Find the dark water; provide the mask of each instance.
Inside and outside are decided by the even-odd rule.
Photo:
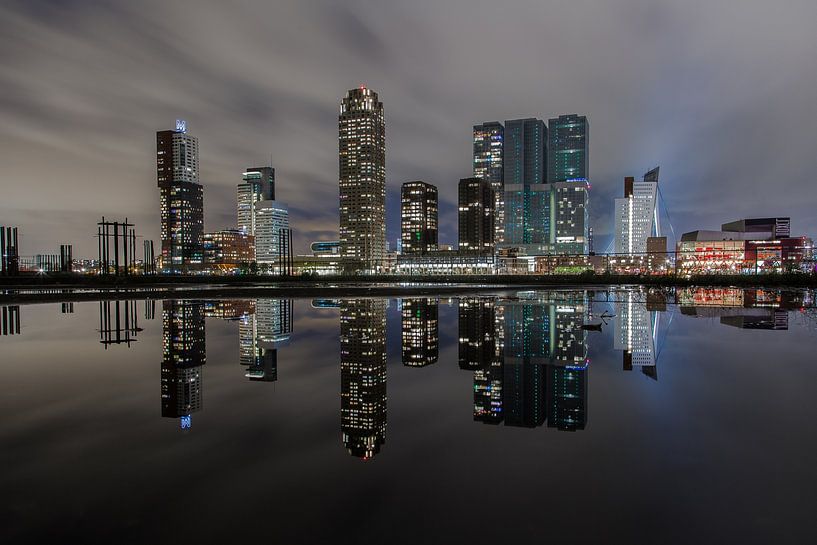
[[[588,292],[548,291],[454,298],[309,300],[144,301],[5,307],[0,338],[0,542],[13,543],[427,543],[813,543],[817,534],[817,321],[810,292],[707,289],[654,292],[623,290]]]

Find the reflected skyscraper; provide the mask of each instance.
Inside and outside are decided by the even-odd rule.
[[[179,418],[181,427],[186,428],[190,427],[190,414],[201,410],[203,401],[203,383],[202,368],[206,360],[204,303],[199,301],[165,300],[163,304],[163,358],[161,368],[161,393],[162,417]]]
[[[623,351],[623,370],[631,370],[635,367],[640,368],[645,375],[657,380],[656,357],[656,335],[658,326],[659,314],[648,310],[646,294],[642,292],[633,290],[619,292],[615,306],[614,349]]]
[[[459,334],[459,368],[473,371],[474,407],[474,420],[495,424],[500,423],[504,417],[502,403],[503,360],[500,346],[497,341],[497,319],[494,301],[490,298],[463,298],[459,300],[458,312],[459,322],[458,326]]]
[[[540,427],[546,420],[545,392],[547,379],[546,368],[549,354],[551,318],[548,311],[550,306],[540,304],[535,301],[513,300],[503,302],[504,338],[503,406],[505,426]]]
[[[587,369],[571,366],[550,365],[548,371],[548,389],[547,402],[549,415],[548,426],[564,431],[574,431],[584,429],[586,424],[587,414]]]
[[[248,367],[245,376],[252,381],[272,382],[277,380],[277,352],[279,347],[287,343],[292,332],[293,314],[293,301],[289,299],[258,299],[253,303],[251,312],[243,315],[239,323],[239,341],[240,363]]]
[[[386,301],[371,299],[343,300],[340,305],[341,420],[343,443],[349,453],[363,459],[369,459],[379,452],[381,445],[385,443],[387,398],[386,393]]]
[[[439,330],[438,323],[438,303],[437,299],[418,298],[414,299],[403,299],[401,312],[402,322],[402,361],[405,366],[420,367],[435,363],[438,358]]]

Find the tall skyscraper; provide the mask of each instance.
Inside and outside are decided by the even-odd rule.
[[[438,194],[436,186],[420,181],[403,182],[401,189],[401,238],[402,254],[424,254],[431,251],[436,251],[438,246]]]
[[[494,213],[495,197],[489,182],[480,178],[465,178],[460,180],[458,188],[458,204],[459,250],[464,251],[486,253],[492,252],[494,247]]]
[[[657,196],[659,167],[657,167],[644,175],[643,181],[637,181],[632,177],[626,177],[624,181],[624,198],[615,199],[615,252],[622,254],[647,254],[647,239],[652,236],[660,236],[660,226],[658,220]]]
[[[570,114],[549,119],[549,127],[547,177],[548,182],[554,185],[555,253],[564,254],[586,254],[589,250],[589,124],[586,116]]]
[[[420,367],[436,363],[438,358],[439,344],[438,303],[437,299],[420,298],[402,299],[401,317],[402,321],[402,361],[404,365],[412,367]]]
[[[343,443],[351,455],[368,460],[378,453],[385,442],[387,409],[386,381],[386,300],[358,299],[354,300],[343,300],[340,304],[341,423]]]
[[[536,254],[549,253],[547,245],[550,241],[550,194],[546,185],[547,151],[548,128],[542,120],[534,118],[506,120],[504,135],[504,201],[505,205],[504,224],[504,246],[524,248],[525,253]]]
[[[487,122],[482,124],[473,126],[473,176],[488,181],[495,193],[495,223],[494,236],[496,245],[504,242],[504,170],[503,166],[504,142],[504,126],[498,122]]]
[[[192,413],[201,410],[203,401],[203,384],[202,367],[206,361],[204,303],[200,301],[165,300],[163,304],[163,358],[161,366],[161,393],[162,417],[179,418],[181,428],[190,428],[190,417]]]
[[[589,124],[586,116],[581,116],[574,114],[569,114],[549,119],[549,125],[547,175],[547,182],[560,182],[582,180],[589,181]]]
[[[186,132],[186,123],[182,120],[176,120],[176,130],[157,131],[157,179],[160,192],[160,205],[163,270],[170,272],[178,272],[202,266],[203,258],[202,236],[204,231],[203,190],[199,182],[199,161],[198,140]]]
[[[474,371],[473,382],[474,420],[490,424],[500,424],[504,418],[502,393],[503,389],[503,358],[501,345],[497,341],[497,325],[494,300],[490,298],[464,298],[459,301],[458,311],[459,349],[459,365],[461,369]]]
[[[381,268],[386,246],[385,189],[386,180],[385,167],[385,126],[383,104],[379,101],[377,93],[361,85],[360,88],[349,90],[341,102],[339,120],[339,233],[341,257],[349,261],[351,266],[359,270],[375,271]]]
[[[293,301],[289,299],[265,299],[254,300],[252,307],[253,311],[241,317],[239,324],[240,363],[248,367],[245,375],[249,380],[271,382],[277,380],[277,362],[278,348],[287,343],[292,332],[293,314]]]
[[[243,180],[237,187],[237,211],[238,229],[247,234],[255,236],[255,203],[259,201],[268,201],[275,200],[275,169],[270,166],[248,168],[243,174]]]

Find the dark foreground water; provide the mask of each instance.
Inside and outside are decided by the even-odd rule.
[[[456,298],[307,300],[140,301],[4,307],[0,319],[0,539],[2,543],[645,543],[813,543],[817,532],[817,327],[811,293],[712,289],[653,291],[625,289],[608,291],[542,291]]]

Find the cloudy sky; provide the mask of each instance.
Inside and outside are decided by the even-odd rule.
[[[717,227],[723,222],[750,215],[791,215],[795,232],[817,236],[815,174],[817,170],[817,1],[710,0],[484,1],[477,0],[261,1],[206,2],[201,0],[152,1],[4,0],[0,12],[0,224],[21,226],[23,255],[56,251],[60,243],[72,242],[79,256],[96,254],[95,225],[101,215],[135,220],[139,233],[158,241],[159,221],[155,166],[155,131],[173,127],[175,118],[186,118],[189,132],[199,137],[208,231],[235,225],[235,188],[245,167],[271,162],[276,168],[278,198],[290,204],[297,251],[305,251],[309,240],[337,236],[337,110],[345,90],[364,83],[378,92],[385,106],[387,129],[388,239],[398,238],[399,185],[417,178],[438,185],[441,197],[441,242],[456,242],[456,183],[471,172],[471,127],[475,122],[576,113],[589,116],[592,224],[597,234],[597,250],[604,250],[611,236],[613,200],[622,190],[622,178],[661,165],[663,194],[675,232]]]

